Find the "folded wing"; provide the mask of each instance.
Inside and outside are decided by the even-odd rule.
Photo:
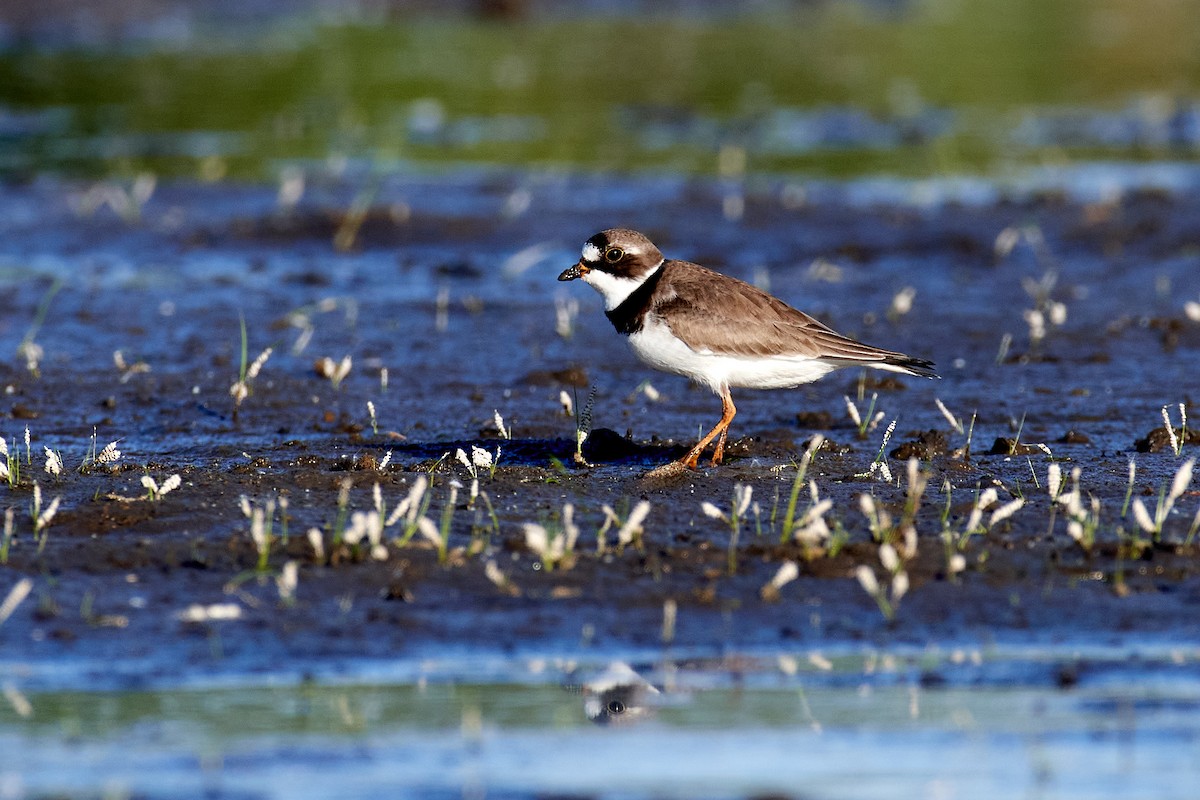
[[[839,334],[817,320],[751,285],[688,262],[673,261],[664,266],[670,269],[670,280],[661,285],[670,287],[655,301],[653,310],[666,318],[673,333],[695,351],[751,358],[789,356],[817,359],[841,366],[859,365],[880,367],[930,377],[936,377],[930,362],[855,341]]]

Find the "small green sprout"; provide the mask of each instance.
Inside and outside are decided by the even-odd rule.
[[[1128,512],[1134,488],[1136,476],[1136,462],[1131,459],[1128,466],[1128,478],[1127,487],[1120,515],[1123,520]]]
[[[1011,333],[1006,332],[1001,337],[997,352],[995,359],[995,365],[1001,365],[1006,361],[1013,341],[1013,337]]]
[[[760,597],[767,602],[778,602],[782,587],[799,577],[799,568],[795,561],[786,561],[780,567],[770,581],[760,589]]]
[[[35,378],[40,378],[40,363],[45,354],[43,348],[35,341],[37,334],[47,318],[51,302],[63,285],[62,278],[56,278],[41,298],[33,320],[17,348],[17,354],[25,363],[27,371]]]
[[[438,564],[445,565],[448,561],[449,549],[448,545],[452,522],[457,503],[458,494],[462,486],[458,481],[452,480],[449,484],[449,491],[447,500],[442,509],[440,525],[436,525],[426,516],[419,517],[416,521],[417,530],[422,536],[435,545],[438,555]]]
[[[993,510],[988,520],[984,523],[984,511],[998,502],[998,491],[993,487],[989,487],[978,494],[963,530],[957,537],[958,550],[963,550],[972,536],[985,534],[998,524],[1010,518],[1025,505],[1025,498],[1016,498]]]
[[[582,451],[583,445],[592,430],[594,401],[596,397],[596,390],[594,386],[589,389],[586,401],[576,417],[576,421],[574,462],[579,465],[587,467],[592,466],[586,461]],[[564,407],[570,413],[568,405],[564,403]]]
[[[858,439],[865,439],[868,433],[875,429],[885,416],[883,411],[876,412],[875,408],[878,397],[878,393],[872,393],[871,399],[865,415],[861,414],[855,402],[847,394],[843,397],[849,415],[856,428]]]
[[[1153,536],[1155,541],[1159,541],[1164,523],[1173,509],[1176,502],[1186,491],[1191,482],[1196,459],[1189,459],[1177,470],[1169,490],[1161,490],[1153,517],[1140,498],[1134,498],[1132,506],[1135,520],[1140,528]]]
[[[892,621],[895,617],[899,602],[909,589],[909,577],[895,548],[891,544],[885,543],[879,547],[879,560],[890,577],[889,587],[885,589],[880,584],[872,568],[864,564],[858,566],[855,570],[854,574],[860,585],[874,600],[887,621]]]
[[[494,410],[494,422],[496,426],[498,434],[502,439],[508,440],[512,440],[512,431],[506,426],[503,418],[497,410]]]
[[[311,527],[307,532],[306,537],[313,552],[313,559],[315,563],[321,564],[325,563],[325,557],[324,534],[318,527]]]
[[[498,446],[494,455],[483,448],[473,445],[471,449],[470,458],[462,448],[458,448],[455,454],[455,459],[465,466],[473,479],[479,479],[478,471],[485,468],[488,472],[488,477],[493,479],[501,454],[501,450]]]
[[[335,362],[329,357],[324,357],[317,362],[316,367],[319,375],[329,380],[334,391],[339,390],[341,384],[351,371],[353,362],[351,355],[345,355],[340,362]]]
[[[429,479],[424,475],[419,475],[414,482],[406,498],[397,505],[385,521],[385,528],[389,528],[403,520],[404,524],[401,534],[398,538],[397,546],[404,546],[419,529],[419,520],[423,518],[430,505],[432,494],[429,490]]]
[[[35,540],[38,544],[38,553],[41,553],[45,546],[48,536],[48,528],[56,515],[60,505],[61,498],[57,496],[43,509],[42,504],[42,492],[39,484],[35,483],[34,485],[30,516],[33,523]]]
[[[947,407],[940,398],[935,397],[935,404],[943,416],[955,431],[960,435],[964,434],[964,427],[962,423]]]
[[[388,555],[386,547],[383,543],[384,521],[380,507],[366,511],[356,511],[351,514],[348,525],[342,533],[342,540],[357,556],[361,545],[365,540],[370,558],[381,561],[386,560]]]
[[[56,451],[54,451],[47,447],[44,447],[45,462],[44,471],[50,476],[57,479],[61,476],[64,468],[63,462],[60,454]]]
[[[340,482],[337,503],[337,512],[332,527],[332,540],[335,547],[343,542],[343,533],[349,517],[349,494],[354,483],[347,477]],[[243,498],[242,510],[245,515],[250,516],[248,502]]]
[[[605,516],[605,521],[597,533],[597,553],[605,553],[606,545],[606,534],[610,527],[617,527],[617,545],[622,550],[626,545],[634,544],[641,550],[644,530],[643,524],[651,509],[649,501],[642,500],[630,511],[623,523],[611,507],[605,504],[600,508]]]
[[[552,527],[548,530],[545,526],[535,523],[524,523],[522,527],[525,535],[525,545],[539,557],[542,567],[548,571],[561,566],[569,566],[573,560],[575,548],[580,532],[574,520],[574,506],[568,503],[563,506],[560,525]]]
[[[258,555],[256,567],[257,572],[262,573],[268,571],[271,545],[273,540],[272,533],[275,505],[275,501],[271,498],[262,506],[257,505],[250,507],[248,501],[243,497],[242,509],[244,513],[249,509],[250,529],[250,535]]]
[[[885,430],[880,447],[867,472],[861,473],[856,477],[871,478],[875,477],[877,473],[882,480],[889,483],[892,481],[892,473],[887,462],[886,449],[896,427],[898,420],[894,419]]]
[[[0,437],[0,480],[4,480],[12,487],[16,487],[20,481],[21,460],[15,442],[11,452],[4,437]]]
[[[298,564],[294,561],[288,560],[275,578],[280,599],[284,605],[289,606],[293,605],[295,601],[295,595],[298,584]]]
[[[125,358],[123,351],[116,349],[113,353],[113,363],[121,376],[119,380],[121,384],[127,383],[136,375],[151,372],[151,367],[144,361],[139,359],[132,363],[128,363]]]
[[[94,428],[88,453],[76,470],[81,474],[88,474],[93,467],[100,466],[107,467],[122,458],[122,453],[118,448],[119,440],[110,442],[101,450],[97,451],[97,434]]]
[[[502,592],[510,596],[519,596],[521,591],[501,570],[494,560],[488,560],[485,565],[485,577]]]
[[[1095,543],[1096,532],[1099,528],[1101,504],[1098,498],[1091,496],[1088,506],[1084,507],[1080,479],[1082,470],[1078,467],[1073,468],[1071,474],[1071,488],[1067,490],[1058,463],[1052,463],[1047,470],[1047,490],[1053,504],[1050,524],[1053,529],[1054,516],[1058,506],[1062,506],[1068,516],[1067,533],[1086,553],[1090,553]]]
[[[9,552],[14,536],[14,520],[15,512],[13,508],[9,507],[5,511],[3,531],[0,537],[0,564],[7,564]]]
[[[249,395],[253,383],[273,351],[270,347],[263,350],[253,361],[248,363],[248,336],[244,317],[240,317],[240,358],[239,377],[231,386],[229,391],[234,403],[232,417],[236,420],[240,406]]]
[[[816,455],[824,443],[824,438],[820,433],[811,438],[798,465],[795,477],[793,481],[782,525],[780,541],[783,542],[795,535],[795,515],[798,498],[801,488],[805,483],[807,473]],[[813,497],[816,504],[816,485],[813,481],[812,489]]]
[[[714,504],[707,501],[701,502],[701,510],[706,516],[726,522],[730,529],[730,538],[727,550],[727,571],[730,576],[735,575],[737,571],[737,548],[740,531],[741,523],[751,504],[753,487],[739,483],[734,486],[732,506],[728,515]]]

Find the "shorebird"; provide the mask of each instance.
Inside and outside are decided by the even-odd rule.
[[[722,463],[728,428],[736,413],[730,388],[781,389],[812,382],[841,367],[861,366],[927,378],[938,378],[930,361],[854,341],[755,286],[686,261],[667,259],[645,235],[629,229],[608,229],[586,240],[579,261],[559,274],[558,281],[583,280],[602,295],[607,318],[628,341],[639,359],[653,368],[685,376],[711,389],[722,401],[722,419],[677,463],[693,470],[707,446],[716,438],[711,464]]]

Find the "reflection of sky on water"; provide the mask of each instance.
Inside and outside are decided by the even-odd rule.
[[[582,665],[511,661],[505,675],[489,669],[475,679],[460,669],[444,676],[430,663],[403,682],[345,675],[333,683],[283,682],[184,689],[62,693],[8,690],[27,715],[0,710],[0,743],[7,756],[0,775],[11,797],[94,792],[186,796],[202,791],[241,796],[371,797],[388,785],[391,796],[504,796],[737,797],[765,793],[841,798],[946,797],[1183,798],[1200,778],[1193,755],[1198,691],[1194,654],[1088,661],[1052,649],[1044,652],[924,655],[920,671],[906,659],[875,653],[834,656],[798,653],[769,658],[662,660],[634,668],[622,662]],[[581,677],[596,684],[636,683],[653,702],[653,711],[634,724],[594,726],[586,714],[587,693],[573,682]],[[1057,686],[1054,675],[1078,674],[1070,689]]]

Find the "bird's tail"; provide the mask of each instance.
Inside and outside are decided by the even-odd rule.
[[[882,369],[925,378],[936,379],[940,378],[934,368],[934,363],[928,360],[900,355],[888,358],[876,364],[870,365]]]

